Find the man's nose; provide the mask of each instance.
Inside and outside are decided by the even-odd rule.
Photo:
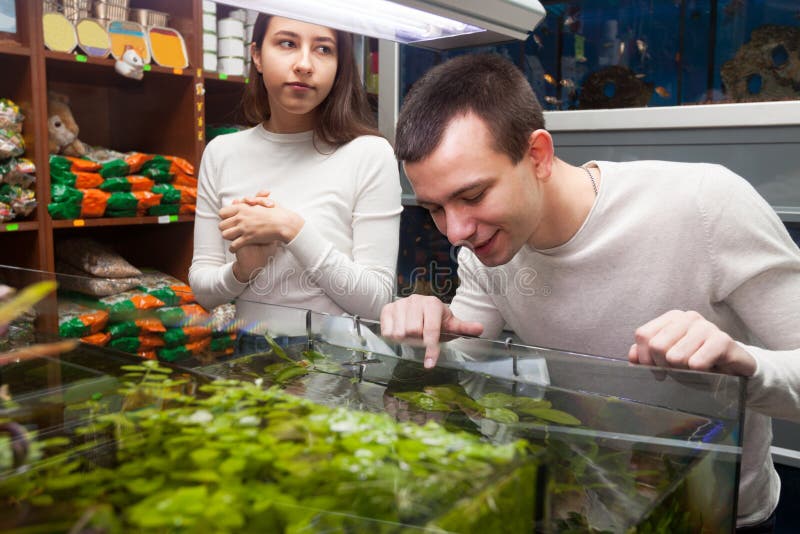
[[[464,211],[457,209],[446,210],[446,234],[452,245],[462,245],[468,242],[475,233],[476,225],[472,217]]]

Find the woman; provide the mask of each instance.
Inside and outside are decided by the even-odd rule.
[[[214,139],[206,149],[201,163],[190,283],[200,303],[209,308],[235,299],[238,317],[249,331],[296,335],[303,333],[292,327],[305,323],[262,303],[276,304],[335,314],[346,313],[376,319],[393,294],[401,207],[398,168],[390,144],[377,133],[355,66],[350,35],[326,27],[262,14],[255,23],[250,74],[244,100],[244,112],[254,128]]]

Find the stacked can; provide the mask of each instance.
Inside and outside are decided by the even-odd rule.
[[[211,0],[203,0],[203,69],[209,71],[217,71],[218,66],[217,57],[217,26],[216,3]]]
[[[259,12],[251,10],[247,10],[245,24],[245,43],[246,47],[245,54],[245,69],[248,70],[251,58],[250,45],[253,41],[253,36],[254,26],[258,16]]]
[[[218,66],[219,72],[227,75],[244,76],[245,59],[244,24],[246,14],[245,10],[232,10],[229,17],[221,19],[217,21],[217,28],[218,44],[217,48]]]

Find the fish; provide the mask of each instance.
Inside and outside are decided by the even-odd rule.
[[[647,51],[647,45],[644,40],[640,39],[636,39],[636,45],[638,50],[641,55],[645,55]]]
[[[548,83],[552,85],[556,85],[556,83],[555,78],[551,75],[547,73],[545,73],[544,76],[544,80]]]
[[[672,95],[671,94],[667,89],[662,86],[657,86],[654,90],[656,94],[663,98],[668,98]]]
[[[621,57],[624,53],[626,48],[626,46],[625,42],[620,42],[619,45],[619,54]]]
[[[646,77],[646,74],[642,73],[639,73],[635,74],[635,77],[639,79],[642,79]]]
[[[544,98],[545,102],[551,105],[558,105],[562,103],[562,100],[555,98],[557,97],[549,96],[545,96]]]
[[[568,89],[573,89],[575,88],[575,84],[572,80],[568,79],[563,79],[559,81],[560,85]]]

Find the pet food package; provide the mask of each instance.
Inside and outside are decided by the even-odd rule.
[[[188,358],[192,356],[198,355],[208,350],[211,343],[211,338],[205,338],[203,339],[173,348],[162,348],[157,351],[159,359],[170,362],[172,362]]]
[[[10,207],[10,218],[25,217],[31,214],[35,209],[37,204],[34,191],[17,185],[11,185],[7,183],[0,183],[0,203]]]
[[[34,163],[26,158],[11,158],[0,163],[0,182],[25,188],[30,188],[34,186],[36,179],[34,175],[36,170]]]
[[[110,323],[108,324],[107,331],[113,339],[124,337],[137,337],[140,335],[158,335],[166,333],[166,329],[159,319],[152,317],[142,317],[133,320]]]
[[[166,327],[201,326],[207,325],[210,319],[208,312],[198,304],[188,304],[183,306],[165,307],[156,310],[156,315]]]
[[[20,133],[22,130],[22,125],[24,120],[24,116],[17,105],[12,100],[5,98],[0,98],[0,129],[4,129],[10,131]]]
[[[56,249],[56,254],[58,258],[78,269],[96,276],[113,278],[138,277],[142,275],[141,271],[132,265],[114,251],[95,241],[87,238],[73,238],[60,242]]]
[[[81,342],[97,346],[103,347],[107,345],[111,339],[111,335],[106,332],[99,332],[94,334],[80,338]]]
[[[182,200],[182,192],[173,185],[166,183],[158,183],[152,187],[152,192],[158,194],[162,194],[161,205],[179,204]]]
[[[113,339],[108,343],[109,347],[125,352],[132,353],[136,353],[140,351],[150,351],[164,346],[164,341],[160,336],[154,335],[142,335],[135,337],[125,337]]]
[[[130,175],[123,177],[109,178],[105,179],[99,187],[101,190],[109,192],[124,192],[151,191],[155,183],[152,179],[138,175]]]
[[[212,334],[211,329],[205,326],[189,326],[180,328],[170,328],[164,333],[163,338],[166,347],[175,347],[189,343],[198,341],[205,338],[211,338]]]
[[[51,180],[51,187],[55,184],[59,184],[80,189],[98,188],[104,182],[104,178],[99,174],[94,172],[68,171],[55,171],[51,170],[50,176]]]
[[[168,306],[178,306],[191,303],[196,302],[193,292],[189,286],[176,278],[162,272],[154,270],[144,270],[140,280],[140,288],[150,294],[161,300]]]
[[[214,353],[226,353],[233,350],[234,348],[236,338],[236,334],[225,334],[225,335],[217,337],[212,338],[209,348],[210,351]]]
[[[12,130],[0,128],[0,160],[20,156],[25,153],[25,144],[21,133]]]
[[[208,325],[211,329],[214,335],[226,334],[235,332],[237,329],[235,304],[231,303],[227,303],[218,306],[212,309],[210,313],[210,318]]]
[[[81,158],[51,154],[49,157],[49,165],[51,173],[54,171],[61,172],[77,172],[98,173],[101,168],[99,163],[89,160]]]
[[[91,308],[67,298],[59,298],[58,305],[59,336],[69,338],[76,338],[85,337],[102,331],[105,327],[108,321],[109,315],[107,311]]]
[[[104,297],[124,292],[138,287],[140,282],[139,278],[135,277],[115,278],[99,277],[95,277],[75,268],[68,264],[58,260],[56,263],[57,278],[60,288],[81,293],[85,295],[96,297]]]
[[[143,312],[151,310],[156,310],[165,306],[162,301],[143,291],[137,289],[128,291],[107,297],[102,298],[97,301],[100,308],[108,311],[110,320],[115,321],[126,321],[135,320],[145,315]]]

